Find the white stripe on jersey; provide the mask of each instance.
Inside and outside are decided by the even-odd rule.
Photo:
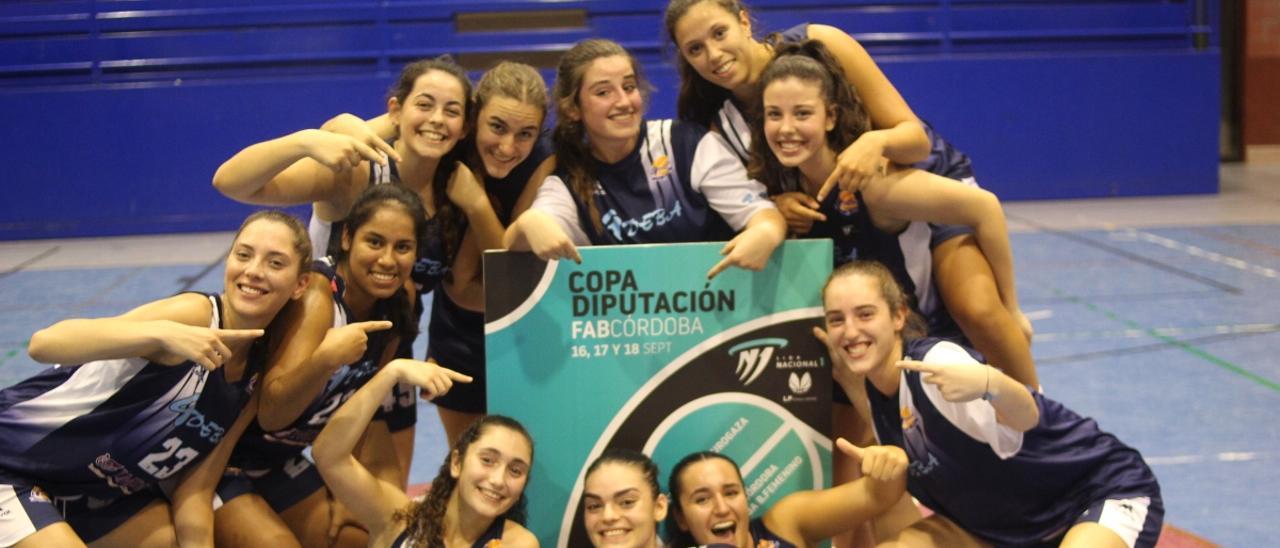
[[[932,281],[931,229],[926,222],[913,221],[908,224],[908,228],[898,235],[898,241],[904,260],[904,267],[914,284],[919,311],[927,317],[933,313],[937,306],[937,294]]]

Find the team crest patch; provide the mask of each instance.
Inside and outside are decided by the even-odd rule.
[[[902,422],[901,425],[903,430],[905,431],[913,427],[916,423],[916,417],[908,407],[900,407],[900,414]]]
[[[671,163],[669,156],[665,155],[661,155],[654,159],[652,163],[652,169],[651,178],[655,179],[667,177],[670,173]]]
[[[855,193],[843,190],[840,190],[838,198],[838,210],[845,215],[851,215],[858,210],[858,205]]]
[[[37,486],[33,486],[29,492],[28,499],[31,502],[43,502],[47,503],[51,500],[45,491]]]

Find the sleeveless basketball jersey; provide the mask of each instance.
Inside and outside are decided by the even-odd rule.
[[[515,167],[506,177],[498,179],[486,177],[484,181],[485,190],[489,193],[492,204],[499,220],[505,226],[509,226],[513,219],[513,210],[517,201],[527,185],[535,170],[549,157],[553,154],[553,146],[551,142],[549,130],[544,130],[536,142],[529,156]]]
[[[506,518],[499,518],[494,520],[488,529],[473,543],[472,548],[500,548],[506,521]],[[400,533],[397,537],[391,544],[391,548],[415,548],[414,543],[409,540],[409,530],[407,529]]]
[[[763,518],[757,518],[750,520],[749,525],[750,534],[754,542],[753,546],[760,548],[795,548],[795,545],[779,537],[765,526],[763,522]]]
[[[446,253],[439,218],[434,216],[427,218],[423,237],[418,243],[417,259],[411,276],[420,296],[428,293],[435,289],[450,271],[451,265]],[[337,256],[341,254],[341,244],[342,234],[345,227],[345,220],[329,222],[320,219],[313,213],[309,221],[308,233],[311,237],[317,260],[326,256]],[[387,162],[386,166],[376,163],[371,164],[368,186],[381,184],[400,184],[397,163],[384,155]],[[465,217],[463,217],[455,248],[465,230]]]
[[[1097,427],[1097,423],[1032,390],[1040,415],[1039,425],[1023,434],[995,423],[995,413],[989,402],[978,400],[961,403],[946,402],[935,386],[922,383],[919,372],[907,371],[902,374],[897,396],[884,396],[868,380],[867,387],[875,433],[881,444],[902,446],[909,456],[908,492],[926,506],[956,522],[962,528],[995,545],[1030,545],[1063,533],[1091,503],[1113,495],[1158,495],[1158,483],[1138,452]],[[974,355],[971,350],[938,339],[920,339],[906,343],[903,358],[939,363],[953,363]]]
[[[83,495],[108,500],[144,489],[162,480],[173,478],[212,450],[243,409],[264,366],[266,337],[252,344],[242,379],[228,382],[223,368],[209,371],[191,361],[169,366],[138,358],[93,361],[78,365],[57,365],[0,392],[0,466],[0,473],[33,481],[55,498]],[[223,328],[219,295],[207,295],[214,308],[208,327]]]
[[[589,159],[596,175],[594,198],[604,230],[597,231],[586,204],[574,193],[573,197],[584,232],[592,244],[666,243],[728,240],[735,232],[710,206],[706,198],[691,186],[692,167],[696,151],[707,130],[692,124],[669,120],[645,121],[635,150],[617,163],[605,164],[593,158]],[[564,181],[568,181],[567,172],[558,167],[556,174]]]
[[[391,331],[369,332],[366,351],[356,362],[339,367],[320,392],[294,422],[284,429],[272,432],[264,432],[257,421],[252,422],[239,442],[232,458],[233,465],[246,470],[261,470],[273,468],[297,456],[314,441],[333,413],[377,372],[386,345],[391,337]],[[342,327],[351,322],[352,313],[342,297],[345,292],[345,281],[338,275],[332,257],[314,261],[313,270],[324,275],[328,278],[334,301],[334,328]],[[370,320],[389,320],[384,301],[377,301]]]

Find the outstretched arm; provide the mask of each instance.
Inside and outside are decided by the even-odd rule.
[[[293,205],[314,202],[326,204],[333,208],[344,209],[355,194],[354,186],[368,178],[368,162],[383,162],[381,155],[373,148],[353,137],[316,129],[307,129],[247,147],[222,164],[214,175],[213,184],[222,194],[241,202],[265,205]]]
[[[208,327],[212,311],[208,298],[195,293],[185,293],[140,306],[120,316],[104,318],[63,320],[33,334],[28,347],[29,354],[36,361],[46,363],[78,364],[98,360],[140,357],[168,365],[174,365],[190,360],[208,369],[219,367],[233,356],[232,347],[239,347],[262,335],[262,329],[214,329]]]
[[[364,434],[374,413],[393,386],[403,380],[424,388],[434,396],[446,393],[454,381],[469,382],[471,378],[441,367],[432,363],[397,358],[386,365],[335,412],[313,444],[312,455],[322,476],[337,500],[343,504],[369,530],[371,538],[376,538],[391,526],[394,513],[410,501],[399,485],[376,477],[353,454]]]
[[[884,512],[902,497],[906,487],[907,454],[900,448],[893,446],[874,446],[860,448],[843,439],[837,439],[837,448],[852,457],[860,460],[863,477],[828,489],[796,492],[783,498],[768,511],[763,518],[767,527],[784,538],[800,540],[797,545],[810,546],[852,529]]]
[[[921,382],[936,385],[945,400],[959,403],[972,401],[981,398],[987,400],[996,412],[996,422],[1021,432],[1025,432],[1035,427],[1039,420],[1039,410],[1028,388],[993,366],[972,362],[940,364],[909,360],[904,360],[897,363],[898,368],[921,372]]]

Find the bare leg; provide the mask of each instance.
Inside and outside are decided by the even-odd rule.
[[[45,527],[15,543],[14,548],[38,548],[53,546],[73,548],[86,546],[67,522],[58,522]]]
[[[276,512],[258,494],[248,493],[236,497],[225,503],[214,512],[215,545],[221,547],[253,547],[260,546],[299,547],[299,540]]]
[[[368,546],[368,535],[364,530],[357,527],[341,527],[332,543],[329,535],[334,529],[332,519],[336,518],[346,521],[344,516],[334,516],[335,503],[330,497],[326,489],[320,489],[282,512],[280,516],[301,542],[303,546]]]
[[[878,545],[879,548],[985,548],[989,546],[941,515],[936,514],[927,518],[920,520]]]
[[[450,449],[454,446],[464,430],[483,416],[482,414],[461,412],[452,410],[437,406],[437,410],[441,421],[445,429]]]
[[[94,547],[113,548],[168,548],[177,545],[177,538],[169,505],[162,501],[155,501],[145,507],[141,511],[112,531],[90,544]]]
[[[1071,527],[1060,545],[1062,547],[1079,548],[1128,548],[1121,537],[1114,531],[1094,522],[1082,522]]]
[[[939,292],[953,318],[977,350],[983,353],[990,364],[997,367],[1021,383],[1036,388],[1040,386],[1030,348],[1029,342],[1016,321],[1001,301],[989,263],[969,234],[942,242],[933,251],[934,274]]]

